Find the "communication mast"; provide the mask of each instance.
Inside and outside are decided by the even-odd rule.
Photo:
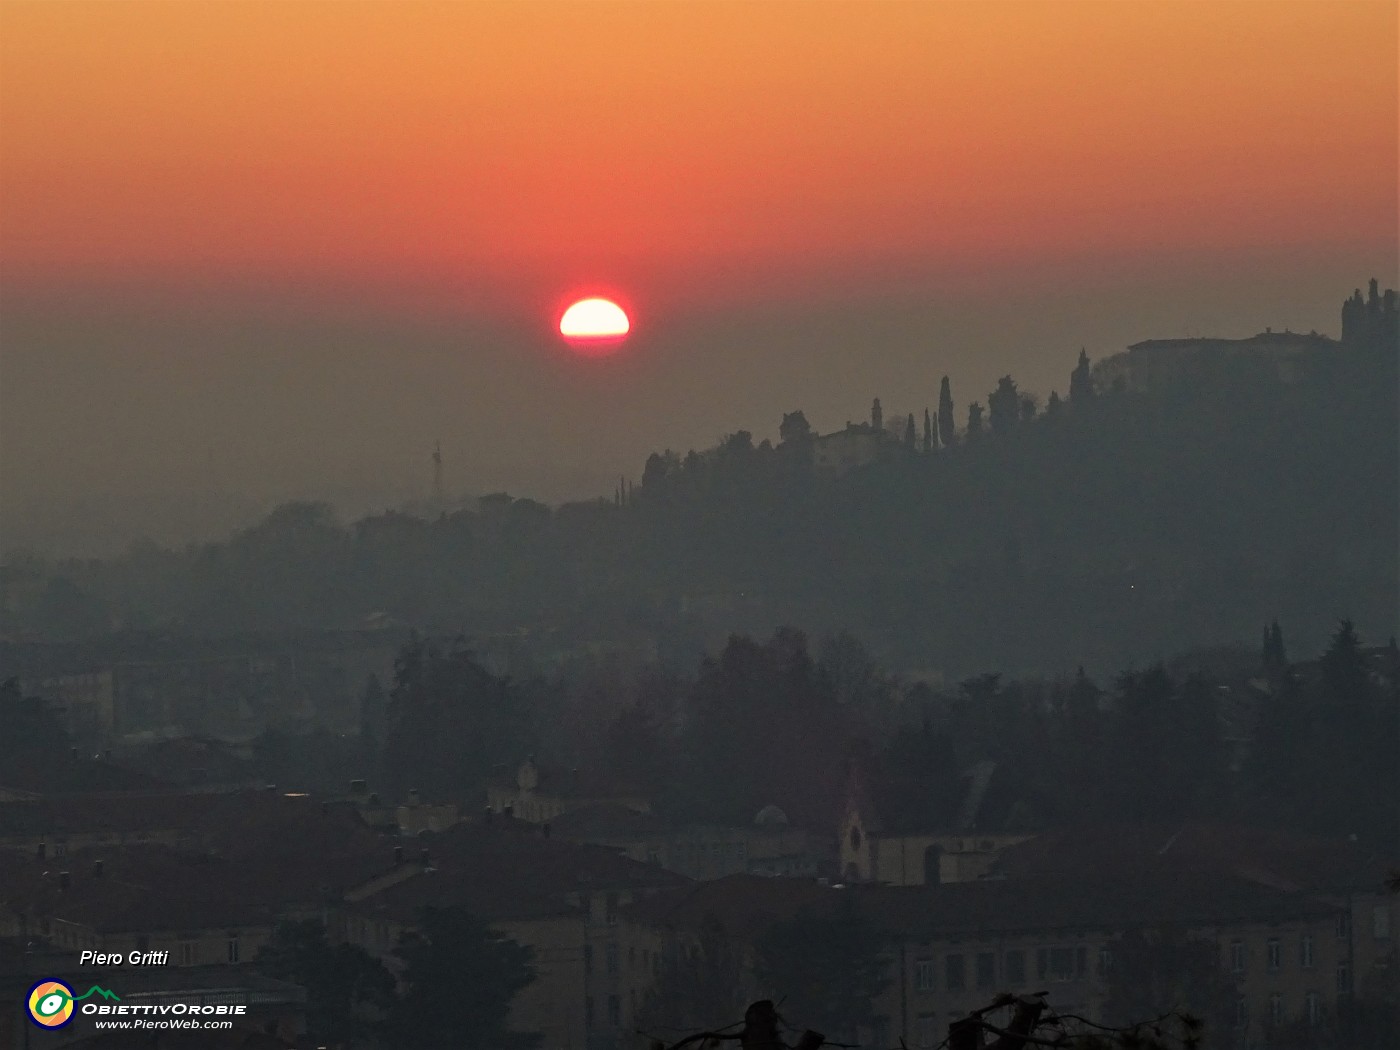
[[[435,509],[442,510],[445,506],[442,470],[442,459],[440,441],[436,441],[432,455],[433,473],[433,485],[432,496]]]

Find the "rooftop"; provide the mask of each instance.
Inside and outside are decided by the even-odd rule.
[[[995,871],[1012,878],[1057,875],[1113,875],[1136,878],[1144,874],[1198,873],[1234,876],[1285,890],[1321,890],[1368,886],[1380,887],[1386,870],[1394,865],[1347,840],[1319,838],[1285,831],[1198,822],[1152,825],[1091,825],[1048,832],[1001,852]]]
[[[1268,330],[1250,337],[1235,339],[1212,337],[1191,337],[1172,339],[1150,339],[1128,345],[1128,351],[1154,351],[1166,349],[1232,350],[1296,350],[1336,348],[1339,344],[1330,337],[1316,333],[1277,332]]]
[[[845,898],[883,930],[917,940],[1055,930],[1109,930],[1168,923],[1190,927],[1249,922],[1281,922],[1291,918],[1331,916],[1335,908],[1318,900],[1266,887],[1240,878],[1200,873],[1125,879],[1066,877],[983,881],[927,886],[825,886],[815,881],[739,875],[659,894],[630,907],[628,917],[645,925],[693,929],[714,918],[730,930],[759,931],[765,924],[803,914],[819,914]]]
[[[628,840],[663,834],[667,829],[665,822],[653,815],[641,812],[619,803],[599,803],[578,808],[559,815],[550,821],[553,833],[560,838],[582,842],[601,840]]]
[[[459,824],[440,834],[419,836],[418,844],[429,851],[429,868],[367,896],[353,910],[409,922],[423,905],[459,905],[486,920],[530,919],[577,913],[576,894],[604,891],[640,891],[681,886],[689,880],[656,867],[630,860],[611,848],[570,842],[516,827],[514,823]]]

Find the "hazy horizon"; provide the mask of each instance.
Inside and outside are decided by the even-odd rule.
[[[1007,288],[1000,306],[994,286],[920,298],[907,291],[844,302],[738,308],[723,315],[642,319],[626,355],[603,362],[570,360],[548,335],[522,325],[488,324],[441,309],[374,313],[352,307],[293,308],[267,297],[217,304],[191,296],[178,306],[149,297],[69,299],[62,306],[10,293],[4,313],[4,383],[0,385],[4,549],[102,557],[142,537],[169,544],[220,537],[289,499],[326,501],[349,519],[429,496],[433,442],[442,441],[445,487],[450,498],[502,490],[552,503],[607,495],[622,474],[636,480],[650,451],[702,449],[740,428],[775,440],[780,414],[800,407],[822,433],[866,417],[871,398],[880,396],[888,419],[936,406],[939,378],[950,374],[961,427],[968,402],[981,401],[1007,371],[1030,393],[1066,392],[1069,371],[1081,345],[1097,360],[1141,339],[1189,336],[1247,337],[1270,327],[1338,336],[1341,299],[1380,268],[1375,258],[1352,273],[1281,275],[1272,289],[1221,275],[1204,287],[1184,276],[1151,289],[1125,278],[1069,291],[1042,277]],[[490,370],[490,391],[474,386],[477,370]]]

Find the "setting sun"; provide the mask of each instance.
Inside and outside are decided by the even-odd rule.
[[[615,302],[601,298],[588,298],[576,302],[565,311],[559,323],[559,332],[569,339],[617,339],[629,334],[630,324],[627,315]]]

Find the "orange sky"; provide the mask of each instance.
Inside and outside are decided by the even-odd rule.
[[[429,452],[441,441],[450,489],[468,493],[505,489],[550,500],[604,494],[657,448],[703,448],[740,427],[772,438],[782,413],[801,407],[820,431],[863,416],[879,395],[891,420],[936,404],[941,376],[950,375],[960,415],[1009,372],[1030,392],[1061,391],[1081,346],[1097,359],[1139,339],[1196,334],[1248,336],[1269,325],[1337,334],[1341,299],[1372,276],[1391,286],[1397,276],[1397,6],[1394,2],[848,3],[350,2],[0,2],[0,544],[111,551],[135,536],[214,536],[282,498],[328,498],[352,515],[427,491]],[[584,362],[562,348],[553,324],[568,292],[614,292],[633,316],[626,352]]]
[[[465,300],[538,301],[579,280],[619,281],[641,296],[682,303],[700,286],[742,296],[756,274],[799,284],[813,274],[852,277],[878,266],[941,272],[964,264],[1025,265],[1277,245],[1289,250],[1389,243],[1396,223],[1396,4],[1264,3],[703,3],[30,3],[6,0],[0,21],[0,279],[58,281],[256,278],[364,286],[418,283],[460,292]]]

